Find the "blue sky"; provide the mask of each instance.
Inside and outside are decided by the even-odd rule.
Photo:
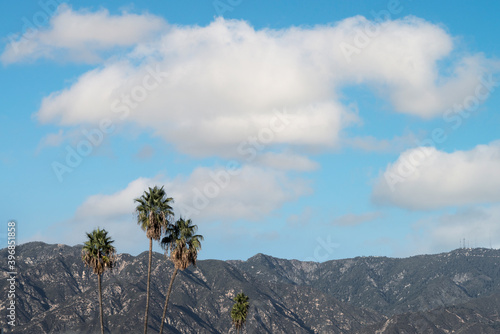
[[[191,218],[205,238],[200,258],[245,259],[260,252],[279,257],[318,261],[368,255],[400,257],[417,254],[442,252],[460,247],[464,237],[469,246],[500,247],[500,197],[499,84],[498,5],[490,2],[370,1],[251,1],[159,1],[150,3],[41,0],[37,2],[4,4],[0,30],[2,41],[0,75],[1,128],[0,171],[1,181],[0,221],[18,221],[18,242],[39,240],[51,243],[79,244],[84,240],[84,232],[99,226],[109,230],[119,251],[137,254],[148,248],[146,236],[136,224],[133,200],[151,185],[162,185],[175,200],[175,215]]]

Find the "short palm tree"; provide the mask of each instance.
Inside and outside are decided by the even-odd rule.
[[[150,283],[152,259],[152,246],[153,240],[159,241],[162,233],[168,229],[170,225],[170,220],[173,215],[173,210],[169,203],[173,203],[173,199],[167,196],[162,186],[160,189],[156,185],[153,189],[149,187],[149,191],[145,191],[142,196],[134,200],[138,204],[136,208],[138,223],[145,232],[149,240],[149,257],[147,283],[147,295],[144,324],[144,333],[147,334],[147,329],[150,289]]]
[[[231,313],[232,322],[236,330],[236,333],[241,332],[242,329],[246,321],[249,305],[249,297],[243,293],[239,293],[234,299],[235,303],[232,308]]]
[[[84,244],[82,251],[82,259],[85,265],[92,269],[95,274],[97,274],[98,280],[99,308],[100,306],[100,321],[101,333],[104,333],[102,298],[101,278],[103,273],[108,269],[112,269],[114,262],[114,255],[116,251],[114,246],[112,246],[113,240],[107,235],[108,231],[97,228],[91,233],[86,233],[88,239]]]
[[[170,251],[170,259],[174,265],[174,271],[171,278],[164,306],[160,329],[160,334],[162,334],[165,320],[168,303],[170,296],[174,280],[179,270],[184,270],[192,263],[195,267],[198,253],[201,248],[201,241],[203,240],[203,236],[195,234],[197,230],[197,226],[192,224],[191,219],[185,220],[181,218],[167,230],[165,236],[161,242],[162,247],[165,248],[167,255]]]

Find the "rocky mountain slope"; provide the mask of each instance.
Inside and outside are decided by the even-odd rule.
[[[205,260],[179,274],[175,282],[167,319],[166,331],[170,333],[231,333],[230,311],[235,293],[242,291],[250,297],[251,303],[246,329],[248,333],[376,333],[443,333],[499,333],[500,263],[500,251],[483,249],[462,249],[448,253],[399,259],[379,257],[364,257],[318,263],[279,259],[259,254],[245,261],[229,261]],[[50,245],[39,242],[31,242],[17,247],[18,276],[17,281],[17,325],[12,333],[99,333],[97,279],[83,264],[80,257],[81,246]],[[110,333],[141,333],[146,295],[147,251],[135,257],[127,254],[118,254],[117,267],[103,277],[103,294],[105,321]],[[150,311],[150,332],[154,333],[158,331],[163,304],[172,269],[163,254],[155,253],[153,257],[152,288]],[[0,289],[7,295],[6,263],[1,263]],[[5,320],[6,305],[2,303],[0,312]],[[7,259],[7,251],[0,251],[0,257]]]
[[[460,305],[454,306],[443,307],[424,312],[405,313],[400,315],[394,315],[389,319],[376,325],[367,326],[358,333],[362,334],[385,333],[387,334],[406,333],[427,333],[440,334],[457,333],[455,334],[466,333],[497,334],[500,333],[500,294],[497,293],[491,296],[481,297]]]
[[[478,297],[490,295],[500,291],[500,250],[479,249],[460,249],[447,253],[432,255],[424,255],[401,259],[381,257],[360,257],[352,259],[337,260],[320,263],[310,263],[293,260],[282,260],[259,254],[246,261],[229,261],[236,267],[266,281],[310,286],[320,291],[334,296],[340,300],[359,307],[372,309],[388,316],[413,311],[424,311],[443,306],[461,304]]]
[[[206,260],[199,261],[196,268],[190,268],[179,274],[173,288],[166,328],[168,333],[227,333],[231,330],[230,310],[236,293],[244,291],[252,301],[246,328],[251,333],[339,333],[358,330],[367,324],[375,324],[385,318],[374,311],[360,309],[338,301],[334,296],[325,294],[310,287],[282,283],[271,285],[224,261]],[[99,329],[98,315],[97,280],[83,264],[80,257],[81,246],[50,245],[37,242],[17,247],[18,275],[17,300],[18,304],[16,333],[97,333]],[[145,302],[147,263],[148,254],[145,252],[136,257],[125,254],[118,255],[117,267],[103,278],[103,298],[106,323],[111,333],[140,333],[142,329]],[[153,259],[150,314],[150,327],[152,334],[158,331],[162,309],[171,274],[173,269],[162,254],[155,253]],[[0,283],[3,292],[7,289],[4,273]],[[6,250],[1,250],[0,255],[6,258]],[[2,305],[0,312],[4,314],[6,306]]]

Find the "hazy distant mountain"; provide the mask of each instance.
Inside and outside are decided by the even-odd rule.
[[[250,297],[251,305],[246,329],[248,333],[376,333],[455,333],[500,333],[499,305],[500,293],[500,250],[474,249],[400,259],[380,257],[367,257],[318,263],[279,259],[259,254],[245,261],[227,261],[209,260],[199,261],[197,268],[190,268],[180,274],[175,282],[167,319],[166,331],[172,333],[228,333],[231,329],[229,310],[233,303],[232,297],[241,290]],[[80,257],[81,246],[50,245],[39,242],[31,242],[17,247],[18,272],[17,307],[18,324],[14,333],[98,333],[98,322],[97,279],[83,264]],[[111,333],[142,333],[146,286],[147,252],[135,257],[127,254],[119,254],[116,268],[103,278],[103,294],[105,321]],[[172,268],[163,255],[155,252],[153,260],[150,318],[151,333],[157,332]],[[6,291],[6,263],[2,263],[1,290]],[[6,249],[2,249],[0,256],[6,259]],[[0,312],[5,315],[5,306],[2,302]]]

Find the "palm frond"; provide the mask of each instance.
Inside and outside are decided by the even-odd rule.
[[[165,249],[167,254],[170,253],[170,258],[176,269],[184,270],[191,265],[196,266],[197,257],[198,253],[201,248],[201,241],[203,240],[203,236],[195,234],[197,230],[197,226],[193,224],[190,219],[186,220],[181,217],[171,227],[167,229],[164,237],[161,241],[161,245]]]
[[[103,274],[106,269],[112,269],[114,265],[116,249],[113,245],[114,241],[108,236],[108,232],[106,230],[97,228],[91,233],[86,233],[88,239],[84,244],[82,248],[82,260],[86,266],[92,269],[95,274],[99,275]]]
[[[244,326],[248,314],[249,304],[249,297],[242,293],[240,293],[232,300],[236,301],[231,310],[231,316],[232,322],[236,330],[240,329]]]
[[[163,187],[160,188],[156,186],[154,188],[148,187],[148,191],[145,191],[141,197],[134,199],[134,202],[139,203],[136,207],[137,222],[146,233],[148,238],[155,240],[160,240],[162,233],[167,229],[174,214],[170,204],[173,203],[173,198],[167,196]]]

